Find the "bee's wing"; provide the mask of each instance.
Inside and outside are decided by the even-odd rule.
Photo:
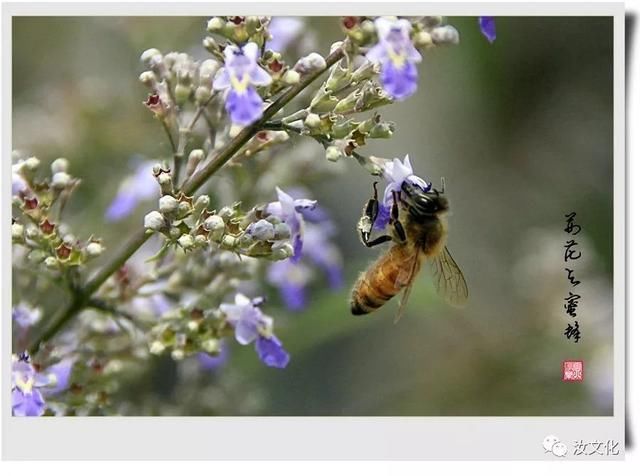
[[[450,304],[456,306],[463,306],[466,302],[468,298],[468,289],[464,275],[446,247],[445,246],[441,253],[436,256],[432,261],[432,265],[434,274],[434,283],[438,294],[444,298]]]
[[[412,288],[415,277],[420,268],[420,250],[417,249],[415,253],[409,257],[404,267],[404,272],[399,273],[396,282],[396,287],[404,287],[404,291],[394,320],[394,324],[398,322],[402,316]]]

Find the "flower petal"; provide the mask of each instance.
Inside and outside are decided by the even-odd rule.
[[[278,338],[274,336],[267,338],[260,336],[256,342],[255,348],[261,361],[268,366],[278,368],[284,368],[288,365],[290,358],[289,354],[284,349]]]
[[[490,16],[479,16],[478,21],[480,30],[490,43],[493,43],[496,39],[497,36],[496,31],[495,21],[494,17]]]
[[[233,123],[245,126],[250,124],[262,117],[263,109],[263,102],[261,98],[253,87],[249,87],[243,92],[239,92],[233,89],[231,89],[227,97],[225,107]]]
[[[231,82],[229,73],[227,68],[221,68],[216,74],[213,81],[212,86],[213,90],[222,90],[227,89],[231,87]]]
[[[380,77],[384,90],[396,100],[402,100],[414,94],[417,89],[418,77],[417,69],[414,63],[406,61],[398,69],[391,60],[383,62]]]

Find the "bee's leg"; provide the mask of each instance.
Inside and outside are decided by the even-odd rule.
[[[370,239],[373,226],[378,215],[379,207],[377,188],[377,182],[373,182],[373,198],[369,199],[364,208],[363,213],[358,226],[362,243],[366,246],[370,247],[380,243],[377,239],[372,241]],[[388,240],[384,240],[383,242]]]
[[[373,247],[380,244],[393,240],[392,236],[386,235],[382,235],[373,240],[369,241],[365,241],[363,238],[363,243],[368,247]]]
[[[399,220],[399,210],[397,201],[398,201],[400,193],[393,191],[393,204],[389,223],[393,225],[396,232],[401,242],[406,242],[406,233],[402,224]]]

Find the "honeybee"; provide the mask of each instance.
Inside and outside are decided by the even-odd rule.
[[[426,184],[404,180],[400,191],[393,191],[393,204],[391,208],[389,223],[392,233],[371,239],[371,234],[378,212],[378,203],[376,182],[373,186],[375,195],[366,204],[358,226],[361,240],[365,246],[371,247],[393,240],[392,246],[384,253],[359,277],[354,286],[351,297],[351,312],[355,315],[367,314],[379,308],[403,289],[404,291],[395,320],[399,320],[408,299],[412,285],[424,261],[429,260],[432,265],[436,290],[446,301],[455,306],[461,306],[466,303],[468,296],[468,289],[463,273],[452,257],[446,246],[448,227],[446,216],[449,209],[449,203],[444,193],[444,177],[441,190],[425,186]]]

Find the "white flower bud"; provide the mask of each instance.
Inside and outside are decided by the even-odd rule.
[[[299,83],[300,81],[300,73],[294,70],[288,70],[282,77],[283,82],[288,85],[294,85]]]
[[[152,48],[145,50],[141,55],[140,59],[143,63],[144,64],[148,66],[152,61],[152,60],[156,61],[158,57],[162,56],[159,50],[155,48]]]
[[[87,245],[86,250],[87,254],[92,257],[97,257],[97,256],[101,255],[104,250],[104,248],[100,243],[96,242],[92,242]]]
[[[248,230],[248,234],[254,239],[262,241],[266,241],[273,240],[275,236],[274,225],[265,220],[261,219],[250,226]]]
[[[169,215],[174,213],[178,209],[179,203],[177,199],[170,195],[163,195],[159,200],[159,211],[163,214]]]
[[[157,355],[161,354],[165,349],[165,345],[163,344],[159,341],[154,341],[150,346],[149,352],[153,354]]]
[[[309,113],[311,114],[308,114],[304,121],[304,125],[310,129],[314,129],[320,126],[321,124],[321,119],[319,115],[314,113]]]
[[[181,349],[175,349],[171,352],[171,356],[173,359],[178,361],[184,359],[185,355],[183,350]]]
[[[421,48],[430,46],[434,43],[431,36],[428,32],[424,31],[419,31],[414,37],[414,43],[417,47]]]
[[[189,98],[191,94],[191,87],[187,85],[183,84],[177,84],[174,91],[175,98],[178,105],[183,105]]]
[[[13,223],[12,225],[11,232],[13,241],[14,240],[22,240],[24,236],[24,227],[22,224],[18,223]]]
[[[35,157],[30,157],[25,160],[24,165],[26,168],[32,171],[36,170],[39,167],[40,163],[39,159]]]
[[[189,320],[187,324],[187,328],[192,332],[194,332],[198,330],[199,326],[199,322],[196,320],[192,320],[194,319],[190,320]]]
[[[270,139],[273,144],[282,143],[283,143],[289,140],[290,136],[289,135],[286,131],[272,131],[270,138]]]
[[[274,259],[280,260],[288,258],[294,255],[294,251],[293,246],[289,243],[285,243],[280,246],[272,249]]]
[[[323,56],[315,52],[314,52],[302,58],[295,64],[294,69],[296,71],[303,75],[322,70],[326,68],[326,62]]]
[[[218,17],[213,17],[208,21],[207,26],[207,30],[212,33],[217,32],[223,29],[226,23],[222,18]]]
[[[202,195],[197,198],[195,203],[194,206],[195,209],[201,211],[208,207],[210,203],[210,199],[208,195]]]
[[[70,175],[65,172],[58,172],[53,175],[52,180],[52,184],[53,188],[62,189],[68,186],[71,180]]]
[[[68,160],[65,158],[59,158],[55,160],[54,160],[52,164],[51,165],[51,170],[53,174],[55,174],[61,172],[67,172],[69,164]]]
[[[28,225],[26,229],[26,237],[33,240],[40,236],[41,234],[40,229],[33,225]]]
[[[77,241],[76,237],[72,234],[69,233],[69,234],[64,235],[62,239],[64,244],[69,247],[72,247]]]
[[[193,236],[192,236],[188,234],[182,234],[178,240],[178,244],[184,249],[189,249],[193,247],[195,242]]]
[[[202,161],[205,157],[205,152],[201,149],[195,149],[190,152],[188,159],[190,161],[194,161],[198,162]]]
[[[145,71],[141,73],[138,80],[146,86],[151,88],[155,86],[156,80],[155,74],[151,71]]]
[[[182,234],[181,230],[177,227],[171,227],[170,231],[169,229],[169,234],[171,238],[175,240],[179,238]]]
[[[225,222],[220,216],[216,215],[212,215],[204,221],[203,226],[206,230],[212,232],[212,239],[216,240],[220,238],[225,229]]]
[[[211,89],[207,86],[202,85],[198,87],[197,87],[194,94],[197,104],[202,105],[206,103],[211,95]]]
[[[237,240],[234,236],[230,235],[225,235],[221,243],[223,247],[228,248],[234,248],[237,244]]]
[[[157,211],[153,211],[149,213],[144,217],[144,227],[151,230],[156,231],[163,229],[166,225],[165,219],[161,213]]]
[[[199,77],[200,85],[210,85],[215,75],[220,68],[220,64],[216,61],[212,59],[208,59],[203,61],[199,69]]]
[[[46,257],[45,252],[39,249],[34,249],[36,250],[33,250],[29,253],[28,258],[31,262],[35,263],[39,263],[45,260]]]
[[[338,147],[334,146],[328,146],[326,150],[326,158],[330,161],[335,162],[340,159],[343,155]]]
[[[433,43],[438,44],[459,44],[459,33],[453,26],[449,25],[444,26],[438,27],[431,31],[431,36]]]
[[[196,246],[203,246],[207,243],[207,239],[204,235],[200,234],[195,237],[195,242]]]
[[[284,240],[290,238],[291,234],[291,232],[289,226],[285,223],[279,223],[274,226],[274,228],[275,236],[273,237],[277,240]]]

